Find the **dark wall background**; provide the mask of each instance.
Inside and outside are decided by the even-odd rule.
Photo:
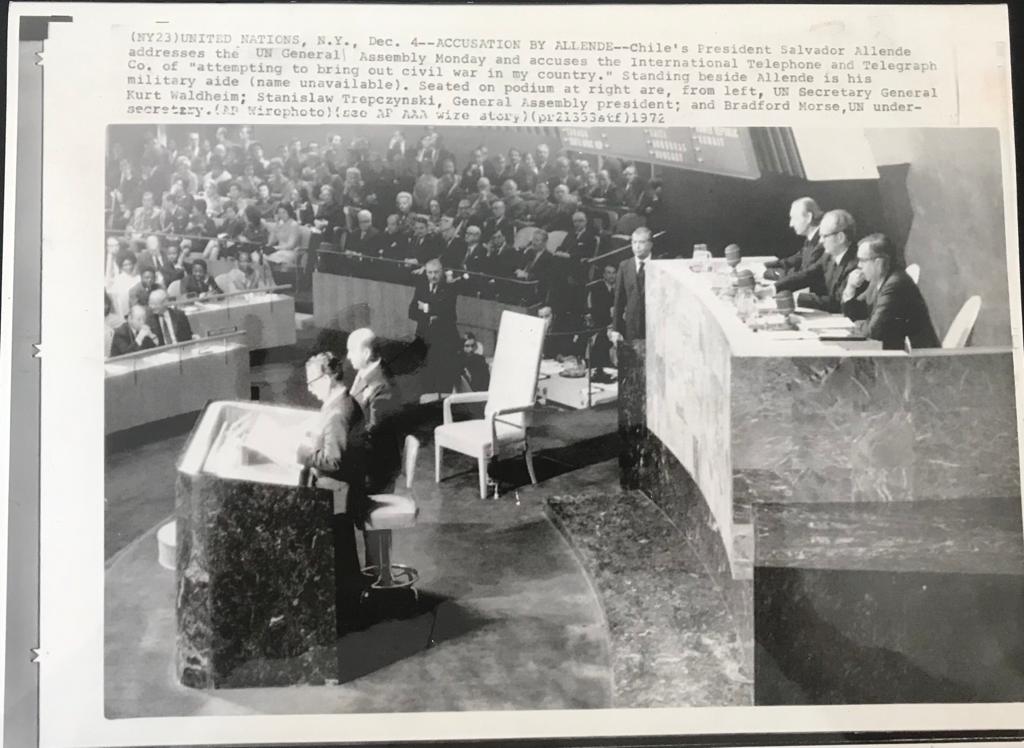
[[[904,250],[905,261],[922,265],[920,285],[941,338],[968,296],[981,294],[983,302],[972,340],[973,345],[1007,345],[1011,343],[999,137],[995,129],[866,129],[865,134],[879,169],[879,180],[812,181],[772,175],[753,181],[658,167],[668,205],[667,227],[671,241],[659,246],[670,256],[689,256],[695,243],[705,243],[717,255],[728,243],[738,243],[747,255],[790,254],[802,243],[788,228],[788,205],[803,195],[814,197],[825,210],[843,207],[856,216],[860,233],[885,232]],[[544,141],[555,153],[561,145],[557,128],[472,127],[439,127],[446,144],[463,166],[475,146],[485,143],[493,155],[514,146],[531,150]],[[365,136],[377,150],[386,147],[394,128],[389,126],[326,125],[305,126],[259,125],[253,130],[269,155],[293,137],[324,143],[330,134],[340,134],[345,142]],[[111,126],[110,137],[132,150],[140,149],[145,134],[156,126]],[[168,125],[166,135],[182,144],[192,130],[213,141],[217,125],[192,126]],[[403,128],[411,144],[424,132],[422,126]]]

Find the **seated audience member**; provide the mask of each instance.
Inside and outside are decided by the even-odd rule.
[[[357,215],[358,229],[347,236],[345,246],[346,251],[356,252],[366,255],[378,255],[380,233],[373,225],[373,216],[369,210],[360,210]]]
[[[180,246],[169,244],[164,250],[157,271],[159,282],[163,288],[168,289],[173,282],[181,280],[185,276],[184,259]],[[182,244],[187,248],[191,247],[191,243],[185,244],[188,240],[183,240]]]
[[[483,347],[471,332],[464,336],[461,358],[461,367],[459,380],[460,390],[468,392],[485,392],[489,389],[490,377],[490,370],[483,353]]]
[[[428,210],[430,201],[438,198],[439,179],[433,174],[434,166],[429,160],[421,160],[419,164],[419,175],[414,183],[413,196],[414,205],[417,209],[425,212]]]
[[[515,180],[521,191],[529,193],[534,192],[539,183],[545,182],[540,176],[534,155],[530,151],[523,154],[522,163],[516,174]]]
[[[232,268],[216,277],[215,281],[218,287],[225,293],[229,293],[270,288],[274,286],[273,278],[269,266],[265,263],[263,253],[256,250],[251,252],[240,252],[234,260]]]
[[[464,196],[464,192],[461,175],[455,172],[454,162],[450,159],[446,159],[442,166],[443,172],[438,185],[437,196],[446,211],[454,211]]]
[[[211,238],[217,235],[217,226],[213,219],[207,214],[208,207],[206,201],[200,198],[193,200],[190,215],[185,227],[183,233],[187,235]]]
[[[228,249],[230,254],[237,250],[236,245],[243,247],[247,245],[253,245],[261,248],[270,245],[270,234],[264,223],[262,216],[255,206],[251,205],[244,210],[244,227],[235,242],[228,242]],[[297,230],[297,223],[295,229]]]
[[[854,242],[856,235],[856,224],[852,216],[845,210],[833,210],[823,215],[820,226],[820,234],[824,251],[819,260],[806,270],[791,274],[775,283],[768,291],[771,295],[784,290],[794,291],[806,287],[808,291],[799,293],[796,300],[798,306],[836,313],[841,311],[841,297],[846,286],[848,277],[857,267],[857,251]]]
[[[454,220],[457,235],[464,238],[467,228],[471,225],[477,225],[479,228],[479,222],[472,214],[470,201],[466,198],[461,198],[458,202],[455,213]]]
[[[411,256],[408,244],[408,239],[401,229],[400,217],[396,214],[392,214],[387,217],[384,231],[378,242],[377,255],[388,259],[403,260]]]
[[[525,255],[517,250],[511,243],[507,242],[503,233],[497,231],[488,242],[488,253],[484,261],[486,269],[478,270],[480,272],[499,277],[511,278],[518,277]]]
[[[131,306],[138,305],[147,306],[150,295],[153,291],[163,289],[163,287],[157,280],[157,272],[153,267],[147,266],[140,270],[139,275],[140,281],[129,292],[129,302]]]
[[[125,318],[118,315],[114,309],[113,303],[108,292],[104,292],[104,320],[105,332],[104,355],[105,357],[110,355],[112,341],[116,329],[125,322]]]
[[[428,232],[435,234],[439,234],[441,229],[441,221],[445,217],[442,210],[440,201],[436,198],[431,198],[429,202],[426,215],[428,223]]]
[[[130,292],[141,280],[137,272],[137,261],[135,253],[128,250],[122,250],[116,255],[108,255],[108,267],[106,283],[106,290],[110,295],[115,311],[122,319],[126,317],[130,308]]]
[[[148,233],[160,230],[160,211],[159,207],[155,205],[155,199],[152,192],[145,192],[142,196],[142,204],[134,212],[128,225],[129,232],[138,233]]]
[[[197,259],[192,262],[188,272],[181,285],[181,295],[186,298],[204,297],[210,295],[220,294],[221,290],[209,276],[207,263],[202,259]]]
[[[528,200],[526,209],[522,219],[523,225],[534,225],[538,227],[543,227],[548,225],[555,219],[558,209],[550,200],[550,191],[546,182],[541,181],[536,184],[532,194],[532,199]]]
[[[249,203],[245,208],[251,207],[255,209],[262,220],[267,221],[273,221],[275,217],[276,213],[277,202],[271,197],[269,184],[263,183],[257,189],[256,199]],[[238,201],[231,201],[238,205]],[[290,187],[286,187],[286,193]],[[283,195],[278,199],[283,199]]]
[[[805,197],[798,199],[791,204],[789,226],[798,236],[805,237],[801,250],[787,257],[766,262],[765,278],[770,280],[783,278],[787,275],[809,269],[821,256],[823,249],[820,239],[819,227],[823,212],[812,198]]]
[[[462,258],[456,263],[448,266],[454,268],[459,268],[478,273],[491,274],[488,249],[482,242],[482,232],[479,226],[470,225],[465,232],[465,248]]]
[[[927,306],[917,285],[904,270],[896,266],[897,259],[894,246],[883,234],[875,233],[858,242],[857,253],[858,268],[849,274],[842,295],[842,312],[857,324],[858,330],[869,339],[881,341],[885,350],[902,350],[905,346],[905,341],[909,341],[911,348],[940,348],[940,342],[931,321]],[[859,292],[866,280],[867,289]]]
[[[620,206],[622,198],[618,190],[614,185],[607,170],[603,169],[597,173],[597,186],[587,194],[586,199],[589,204],[599,207],[609,207]]]
[[[344,210],[334,199],[334,189],[329,185],[323,185],[319,192],[320,201],[316,204],[313,223],[316,228],[320,230],[325,240],[335,244],[340,238],[340,233],[346,225]]]
[[[506,213],[517,226],[517,228],[527,209],[527,203],[520,193],[519,187],[513,179],[510,178],[503,181],[502,186],[502,200],[506,208]]]
[[[297,219],[301,225],[313,227],[315,218],[315,208],[311,200],[309,187],[301,186],[295,191],[296,197],[293,206],[296,211]]]
[[[506,204],[501,200],[495,200],[491,205],[491,216],[485,220],[482,228],[484,240],[488,240],[492,234],[499,231],[505,234],[505,237],[508,242],[513,242],[516,229],[512,221],[507,215]]]
[[[189,323],[185,313],[173,307],[169,306],[166,292],[162,290],[155,290],[149,296],[148,304],[149,314],[146,323],[151,330],[156,334],[158,346],[170,345],[190,340],[194,337]]]
[[[277,220],[272,229],[268,244],[274,251],[266,257],[267,261],[273,264],[286,265],[295,265],[301,242],[301,232],[294,209],[290,205],[283,203],[277,207]]]
[[[663,230],[665,222],[663,199],[663,182],[659,179],[651,179],[646,185],[636,211],[645,221],[646,226],[651,229],[652,233],[657,233]]]
[[[155,333],[147,323],[149,312],[146,306],[136,305],[131,307],[127,320],[115,329],[112,338],[109,356],[114,357],[143,350],[155,348],[158,344],[158,339]]]
[[[440,222],[439,236],[441,244],[440,254],[445,268],[454,269],[463,267],[466,251],[466,242],[457,236],[454,226],[454,219],[449,216],[443,216]]]
[[[564,231],[569,232],[573,230],[572,217],[578,210],[578,202],[565,184],[558,184],[554,190],[555,206],[554,214],[545,227],[549,231]]]
[[[424,266],[429,260],[440,257],[442,247],[437,236],[429,233],[427,219],[423,216],[416,216],[413,223],[413,234],[408,247],[408,255],[405,259],[408,265]]]
[[[548,235],[546,231],[537,228],[534,233],[530,244],[525,253],[525,263],[515,272],[515,276],[521,280],[538,281],[538,290],[541,298],[546,300],[554,284],[555,278],[555,261],[551,253],[547,249],[547,241]]]
[[[491,182],[486,178],[480,178],[476,183],[476,192],[469,197],[470,201],[470,210],[472,215],[479,220],[485,220],[492,215],[491,209],[491,205],[496,198],[491,191]]]
[[[643,180],[638,177],[637,170],[635,165],[630,164],[625,167],[621,174],[621,182],[622,204],[631,210],[636,210],[642,198],[645,187]]]
[[[588,228],[588,222],[586,214],[581,211],[576,211],[572,216],[573,231],[568,233],[556,251],[556,255],[571,260],[574,271],[589,267],[582,262],[593,258],[597,251],[598,235]]]
[[[410,236],[414,233],[415,223],[417,216],[413,210],[413,201],[411,193],[403,191],[398,193],[395,198],[397,214],[399,221],[400,230],[408,236]]]

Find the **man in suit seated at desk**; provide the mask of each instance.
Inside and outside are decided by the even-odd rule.
[[[148,323],[149,312],[147,308],[141,305],[133,305],[130,310],[127,320],[115,329],[113,336],[109,353],[110,357],[114,357],[154,348],[158,345],[158,338]]]
[[[262,251],[256,250],[251,252],[245,251],[239,253],[234,260],[234,267],[222,274],[216,277],[215,282],[224,293],[230,293],[270,288],[274,286],[272,273],[265,261]]]
[[[787,257],[770,261],[765,263],[765,279],[774,280],[783,278],[790,274],[808,269],[819,259],[824,251],[821,242],[819,229],[822,216],[822,212],[816,201],[808,197],[803,197],[796,200],[791,204],[789,226],[799,236],[804,237],[804,243],[799,251]]]
[[[358,230],[348,234],[344,250],[360,253],[366,255],[378,255],[379,231],[373,227],[373,216],[369,210],[360,210],[357,215]]]
[[[858,323],[857,327],[868,339],[881,341],[885,350],[903,350],[908,339],[912,348],[940,348],[940,342],[931,321],[927,306],[917,285],[904,270],[896,266],[896,250],[886,236],[876,232],[858,242],[857,253],[858,268],[849,274],[842,296],[842,311],[850,319]],[[865,281],[868,289],[859,293]]]
[[[770,295],[786,290],[793,291],[807,287],[807,291],[797,295],[797,305],[836,314],[841,312],[842,301],[841,297],[846,286],[848,277],[857,267],[857,251],[854,242],[856,235],[856,224],[851,214],[844,210],[831,210],[823,216],[819,230],[824,251],[820,258],[808,269],[789,275],[768,288],[766,293]]]
[[[191,340],[194,337],[186,314],[175,308],[169,306],[166,292],[162,290],[155,290],[149,296],[149,308],[150,314],[147,320],[147,325],[156,333],[158,346],[170,345]]]

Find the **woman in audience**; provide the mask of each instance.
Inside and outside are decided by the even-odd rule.
[[[130,306],[130,292],[140,281],[140,277],[137,271],[137,259],[135,253],[129,250],[115,249],[116,254],[111,254],[108,245],[107,276],[106,289],[110,296],[115,312],[123,319],[127,316]]]
[[[222,292],[216,282],[208,276],[208,267],[206,261],[202,259],[196,259],[192,263],[190,268],[181,285],[181,295],[187,298],[204,298],[213,294],[218,294]]]
[[[427,211],[428,228],[431,233],[439,233],[441,229],[440,224],[441,220],[444,216],[442,209],[441,203],[437,198],[433,198],[428,202]]]
[[[301,233],[294,208],[286,203],[280,203],[277,208],[277,220],[272,229],[268,244],[275,250],[266,258],[269,263],[287,265],[294,265],[301,240]]]

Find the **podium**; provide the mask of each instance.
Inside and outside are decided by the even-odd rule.
[[[178,466],[176,493],[177,541],[177,677],[183,685],[195,688],[226,688],[319,684],[337,677],[334,560],[332,528],[333,493],[299,485],[302,470],[293,457],[300,440],[319,412],[247,402],[212,402],[203,411],[187,443]]]

